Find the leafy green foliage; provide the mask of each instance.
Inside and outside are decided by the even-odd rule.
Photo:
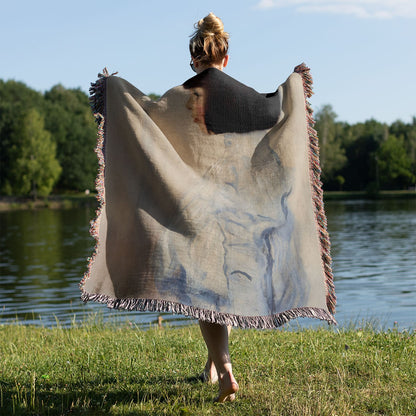
[[[412,172],[412,161],[405,148],[403,138],[390,135],[380,146],[377,152],[377,157],[380,179],[384,186],[393,189],[399,189],[405,184],[415,182],[415,176]]]
[[[45,120],[46,128],[52,133],[54,140],[57,145],[57,157],[62,167],[63,171],[57,187],[66,190],[78,190],[93,189],[98,166],[94,150],[96,142],[96,127],[89,106],[88,97],[82,91],[75,89],[69,90],[60,85],[56,85],[49,91],[45,93],[45,104],[47,110]]]
[[[323,174],[322,175],[322,179],[326,182],[332,182],[337,180],[335,174],[341,170],[345,165],[347,161],[345,154],[345,150],[342,146],[342,138],[343,126],[335,121],[337,116],[330,105],[324,105],[317,114],[315,127],[319,134],[318,136],[320,141],[320,161]]]
[[[37,140],[50,147],[51,153],[56,152],[56,157],[61,167],[59,179],[56,184],[56,169],[45,168],[43,182],[47,181],[45,175],[50,175],[48,180],[49,185],[38,190],[39,195],[49,194],[51,184],[55,184],[61,190],[78,190],[93,189],[98,166],[94,150],[96,142],[96,127],[91,112],[87,95],[78,89],[65,89],[62,85],[57,85],[44,94],[34,91],[22,83],[13,81],[0,81],[0,193],[5,194],[27,194],[28,170],[35,169],[34,163],[23,163],[23,159],[18,155],[24,155],[27,150],[19,148],[27,144],[27,138],[21,137],[24,130],[21,123],[33,109],[42,118],[43,128],[48,133],[35,136]],[[25,169],[21,169],[24,164]]]
[[[346,152],[348,160],[347,165],[343,171],[344,176],[347,178],[346,188],[350,190],[352,189],[365,190],[371,184],[375,183],[378,189],[380,187],[377,179],[376,162],[376,152],[387,133],[387,126],[374,120],[369,120],[364,123],[360,123],[350,127],[350,136],[354,139],[346,144]]]
[[[149,92],[148,97],[154,101],[156,101],[160,99],[162,97],[159,95],[154,93],[150,93]]]
[[[5,82],[0,79],[0,193],[9,195],[15,192],[13,184],[17,178],[13,175],[19,174],[16,170],[15,161],[15,157],[16,147],[20,145],[18,141],[19,137],[14,133],[20,128],[20,124],[29,110],[35,107],[41,114],[43,106],[43,98],[41,94],[28,87],[23,83],[14,81]]]
[[[61,168],[56,158],[56,145],[51,139],[51,134],[44,129],[44,119],[35,109],[31,109],[19,119],[19,122],[12,135],[12,145],[10,152],[14,162],[11,168],[10,186],[14,194],[25,195],[32,195],[33,197],[49,195],[61,171]]]
[[[336,121],[337,116],[330,105],[324,105],[316,114],[316,128],[320,142],[320,156],[324,189],[329,190],[342,190],[375,191],[393,189],[406,189],[414,184],[416,173],[416,118],[409,124],[398,121],[389,126],[375,120],[371,120],[353,125]]]

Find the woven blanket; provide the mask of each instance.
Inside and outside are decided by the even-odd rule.
[[[173,312],[212,322],[246,328],[274,328],[296,317],[318,318],[334,323],[335,301],[329,242],[323,205],[320,177],[318,142],[308,98],[312,93],[309,69],[302,63],[274,93],[261,94],[237,81],[220,70],[210,68],[165,93],[158,101],[153,101],[127,81],[105,71],[91,87],[91,102],[99,128],[97,150],[100,166],[97,183],[100,206],[90,232],[96,239],[96,246],[81,284],[82,300],[103,302],[109,307],[131,310]]]

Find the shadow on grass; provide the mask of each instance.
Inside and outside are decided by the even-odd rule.
[[[188,414],[186,406],[190,405],[197,406],[210,401],[208,397],[205,401],[199,391],[205,385],[198,376],[181,377],[155,376],[146,377],[141,376],[134,380],[122,380],[118,381],[113,377],[93,380],[83,383],[72,383],[61,385],[40,382],[34,386],[0,382],[0,392],[1,396],[0,409],[0,414],[11,415],[44,415],[84,414],[93,415],[109,415],[113,407],[123,408],[121,412],[115,413],[126,415],[147,415],[154,414],[154,410],[141,410],[136,406],[141,404],[145,407],[161,406],[177,414]],[[198,395],[192,392],[196,384]],[[134,408],[130,412],[129,408]]]

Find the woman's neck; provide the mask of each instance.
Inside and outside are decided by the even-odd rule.
[[[215,68],[221,71],[222,71],[224,67],[222,63],[217,64],[198,65],[198,66],[196,69],[196,73],[198,74],[209,68]]]

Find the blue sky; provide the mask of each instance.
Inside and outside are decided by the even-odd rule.
[[[325,104],[331,104],[338,115],[338,120],[354,123],[372,118],[389,123],[398,119],[409,123],[416,114],[416,81],[414,73],[416,66],[416,0],[224,0],[220,1],[178,0],[120,0],[116,1],[74,0],[67,2],[56,0],[25,1],[21,0],[0,0],[0,78],[22,81],[32,88],[43,91],[60,82],[67,88],[78,87],[85,91],[101,69],[106,66],[111,72],[116,71],[144,92],[162,93],[193,75],[189,67],[188,41],[196,21],[211,11],[222,18],[226,29],[230,34],[230,62],[225,72],[261,92],[274,91],[289,75],[296,65],[304,61],[311,68],[315,94],[310,100],[315,110]]]

